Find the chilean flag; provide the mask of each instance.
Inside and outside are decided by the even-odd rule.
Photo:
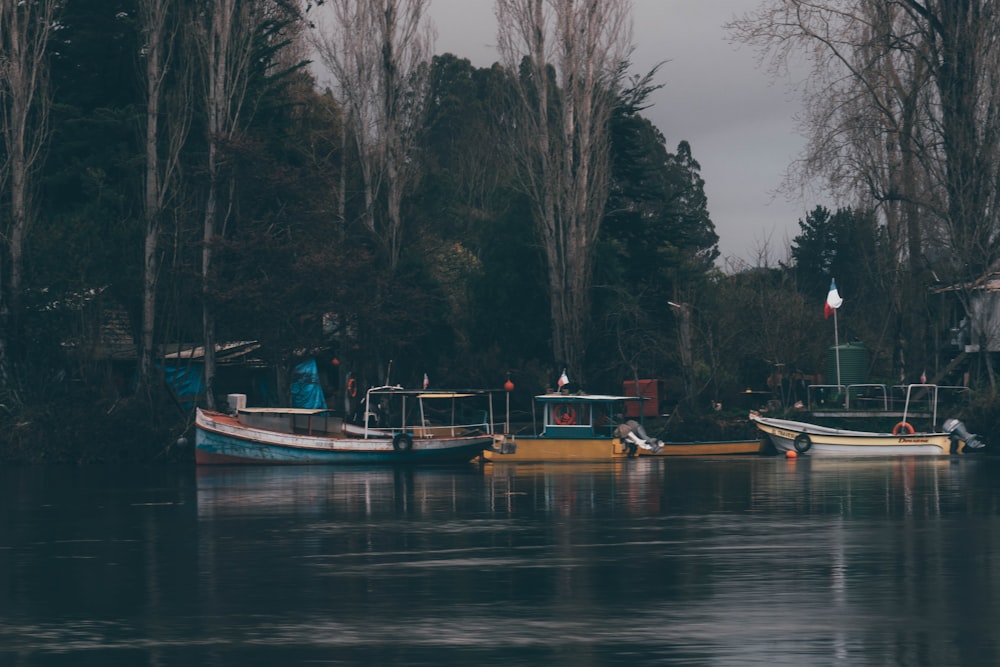
[[[836,287],[834,279],[831,279],[830,289],[824,306],[824,319],[828,318],[832,313],[842,305],[843,301]]]

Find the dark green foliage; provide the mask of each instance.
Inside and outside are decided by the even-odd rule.
[[[59,16],[59,29],[55,31],[51,42],[53,94],[58,104],[70,106],[85,114],[100,108],[122,108],[138,103],[143,89],[138,59],[141,47],[141,37],[138,31],[138,0],[64,0]]]
[[[842,208],[832,213],[824,207],[818,205],[799,224],[802,233],[794,239],[791,254],[795,265],[789,269],[794,272],[798,291],[818,304],[816,315],[820,314],[833,278],[845,303],[838,314],[841,342],[864,340],[871,353],[871,376],[894,379],[893,362],[898,339],[893,308],[888,306],[895,265],[873,215]]]
[[[0,463],[69,463],[80,464],[133,462],[138,463],[189,461],[192,455],[190,440],[186,447],[177,444],[178,439],[185,431],[185,417],[166,392],[156,392],[153,403],[134,397],[111,401],[93,397],[93,387],[78,385],[71,387],[67,384],[68,391],[58,391],[12,411],[9,394],[0,404],[0,427],[4,432],[3,444],[0,448]]]
[[[425,363],[438,372],[439,379],[467,385],[471,376],[480,376],[488,386],[501,384],[506,370],[522,365],[524,360],[545,358],[548,354],[548,300],[546,295],[544,261],[534,237],[534,229],[526,200],[513,193],[507,152],[501,150],[502,134],[499,125],[506,76],[500,68],[473,68],[468,60],[447,54],[435,57],[432,64],[430,98],[421,154],[424,162],[420,186],[412,199],[411,218],[419,233],[411,244],[428,263],[427,270],[444,300],[443,316],[450,331],[422,349]]]
[[[137,300],[136,281],[141,260],[141,231],[136,222],[141,216],[141,151],[139,123],[142,113],[138,58],[140,50],[136,19],[138,9],[135,0],[120,0],[96,3],[83,0],[65,0],[51,44],[53,109],[50,121],[52,132],[39,188],[40,222],[30,230],[25,261],[27,279],[33,286],[70,293],[83,289],[112,285],[122,298]]]
[[[693,304],[718,254],[716,234],[709,213],[699,166],[686,142],[679,143],[676,155],[667,152],[662,134],[639,113],[649,93],[657,87],[650,85],[651,75],[633,81],[633,87],[625,92],[612,120],[612,187],[598,244],[593,299],[596,325],[592,334],[591,361],[599,377],[613,386],[626,379],[688,375],[688,389],[681,392],[681,399],[694,400],[695,388],[694,367],[682,368],[677,342],[679,322],[667,301]]]
[[[29,279],[36,285],[68,290],[115,285],[121,294],[135,291],[141,259],[142,232],[137,222],[141,215],[139,183],[136,173],[141,167],[134,131],[135,107],[97,109],[86,115],[72,115],[72,109],[60,106],[56,114],[51,154],[42,184],[40,201],[42,222],[32,229],[26,262]],[[131,298],[138,299],[139,293],[133,293]]]
[[[878,231],[872,216],[842,208],[833,213],[824,207],[818,205],[799,224],[802,233],[794,238],[791,253],[799,286],[804,294],[825,295],[828,290],[831,277],[846,293],[857,294],[862,292],[861,287],[872,288],[872,267],[878,266],[875,255],[879,246]]]
[[[610,250],[629,284],[647,284],[653,280],[660,288],[704,275],[718,255],[717,237],[710,217],[699,165],[692,155],[691,148],[685,140],[679,143],[676,154],[668,153],[662,133],[640,114],[647,97],[656,87],[649,84],[650,73],[647,77],[633,81],[633,87],[625,91],[612,119],[612,187],[601,235],[611,246]],[[598,257],[603,261],[611,261],[603,251]]]
[[[719,275],[702,295],[701,333],[706,351],[704,359],[710,366],[710,398],[732,407],[738,393],[747,390],[767,390],[769,377],[773,372],[794,373],[812,373],[821,370],[825,349],[833,344],[832,322],[828,327],[822,316],[825,291],[821,299],[811,298],[799,292],[790,273],[782,269],[757,268],[729,276]],[[800,395],[792,397],[792,401],[806,398]]]

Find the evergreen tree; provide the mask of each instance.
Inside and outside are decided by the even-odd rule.
[[[667,151],[663,135],[640,113],[649,94],[657,88],[650,83],[653,73],[633,81],[633,86],[623,94],[612,120],[612,184],[598,257],[595,300],[599,305],[599,349],[611,345],[620,352],[613,361],[626,363],[632,375],[686,377],[686,398],[691,399],[696,387],[694,364],[690,327],[691,310],[718,254],[716,234],[709,213],[699,166],[687,142],[680,142],[675,155]],[[680,307],[680,311],[667,307],[670,300]],[[679,345],[678,336],[684,336],[683,345]],[[612,371],[615,363],[603,370]]]

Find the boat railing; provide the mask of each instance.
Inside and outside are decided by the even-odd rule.
[[[860,409],[864,408],[871,409],[881,403],[881,409],[888,412],[889,406],[889,393],[885,384],[868,383],[870,384],[852,384],[847,386],[845,397],[845,409]],[[854,405],[852,405],[852,396]]]
[[[892,385],[873,383],[860,383],[843,385],[810,385],[807,391],[809,411],[818,412],[835,412],[839,411],[862,414],[881,413],[901,414],[905,418],[915,415],[929,417],[936,423],[939,406],[952,406],[959,402],[968,391],[968,387],[919,383]]]
[[[808,386],[808,406],[810,410],[835,408],[836,409],[874,411],[889,411],[896,399],[896,387],[892,387],[879,383],[854,383],[852,384],[816,384]]]
[[[477,410],[466,420],[456,418],[437,424],[430,420],[425,420],[423,424],[403,424],[401,428],[411,433],[416,437],[438,437],[444,435],[455,437],[477,433],[493,434],[494,430],[489,411],[485,410]]]
[[[963,399],[965,394],[971,390],[967,387],[963,386],[940,385],[919,383],[920,384],[906,384],[894,385],[892,388],[891,403],[905,404],[909,393],[911,403],[923,402],[929,405],[932,399],[946,405],[957,402]]]
[[[938,406],[953,406],[969,391],[969,387],[918,383],[920,384],[898,385],[893,388],[903,396],[903,422],[907,420],[909,414],[923,408],[923,412],[930,415],[932,425],[936,426],[938,422]]]
[[[936,385],[920,384],[911,384],[905,386],[905,399],[902,418],[902,422],[906,423],[911,413],[911,400],[914,399],[914,390],[916,390],[916,401],[913,406],[916,407],[916,403],[922,403],[926,401],[927,406],[927,410],[931,415],[931,425],[937,424],[938,387]]]
[[[808,386],[807,391],[807,406],[809,410],[814,410],[820,408],[829,407],[828,403],[840,400],[847,394],[847,389],[849,385],[837,384],[813,384]],[[838,402],[835,407],[841,407],[844,403]]]
[[[364,430],[362,437],[384,436],[386,432],[402,431],[407,432],[418,438],[428,438],[445,436],[456,437],[480,433],[493,434],[495,421],[493,405],[493,392],[486,390],[431,391],[425,390],[406,390],[397,384],[369,388],[366,393],[363,417]],[[390,418],[386,424],[380,410],[387,407],[379,404],[380,398],[400,400],[396,419]],[[479,396],[488,402],[485,408],[460,407],[455,401],[475,398]],[[426,403],[444,399],[442,408],[432,408]]]

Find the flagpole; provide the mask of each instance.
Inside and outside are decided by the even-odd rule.
[[[835,357],[838,393],[842,385],[839,349],[839,332],[837,312],[843,302],[836,288],[835,280],[831,278],[830,288],[828,293],[824,310],[826,318],[831,310],[834,316],[835,338]],[[844,399],[846,406],[848,399],[845,394]]]
[[[840,358],[839,353],[839,343],[838,326],[837,313],[838,309],[833,309],[835,328],[835,353],[837,376],[837,380],[838,392],[841,387]]]

